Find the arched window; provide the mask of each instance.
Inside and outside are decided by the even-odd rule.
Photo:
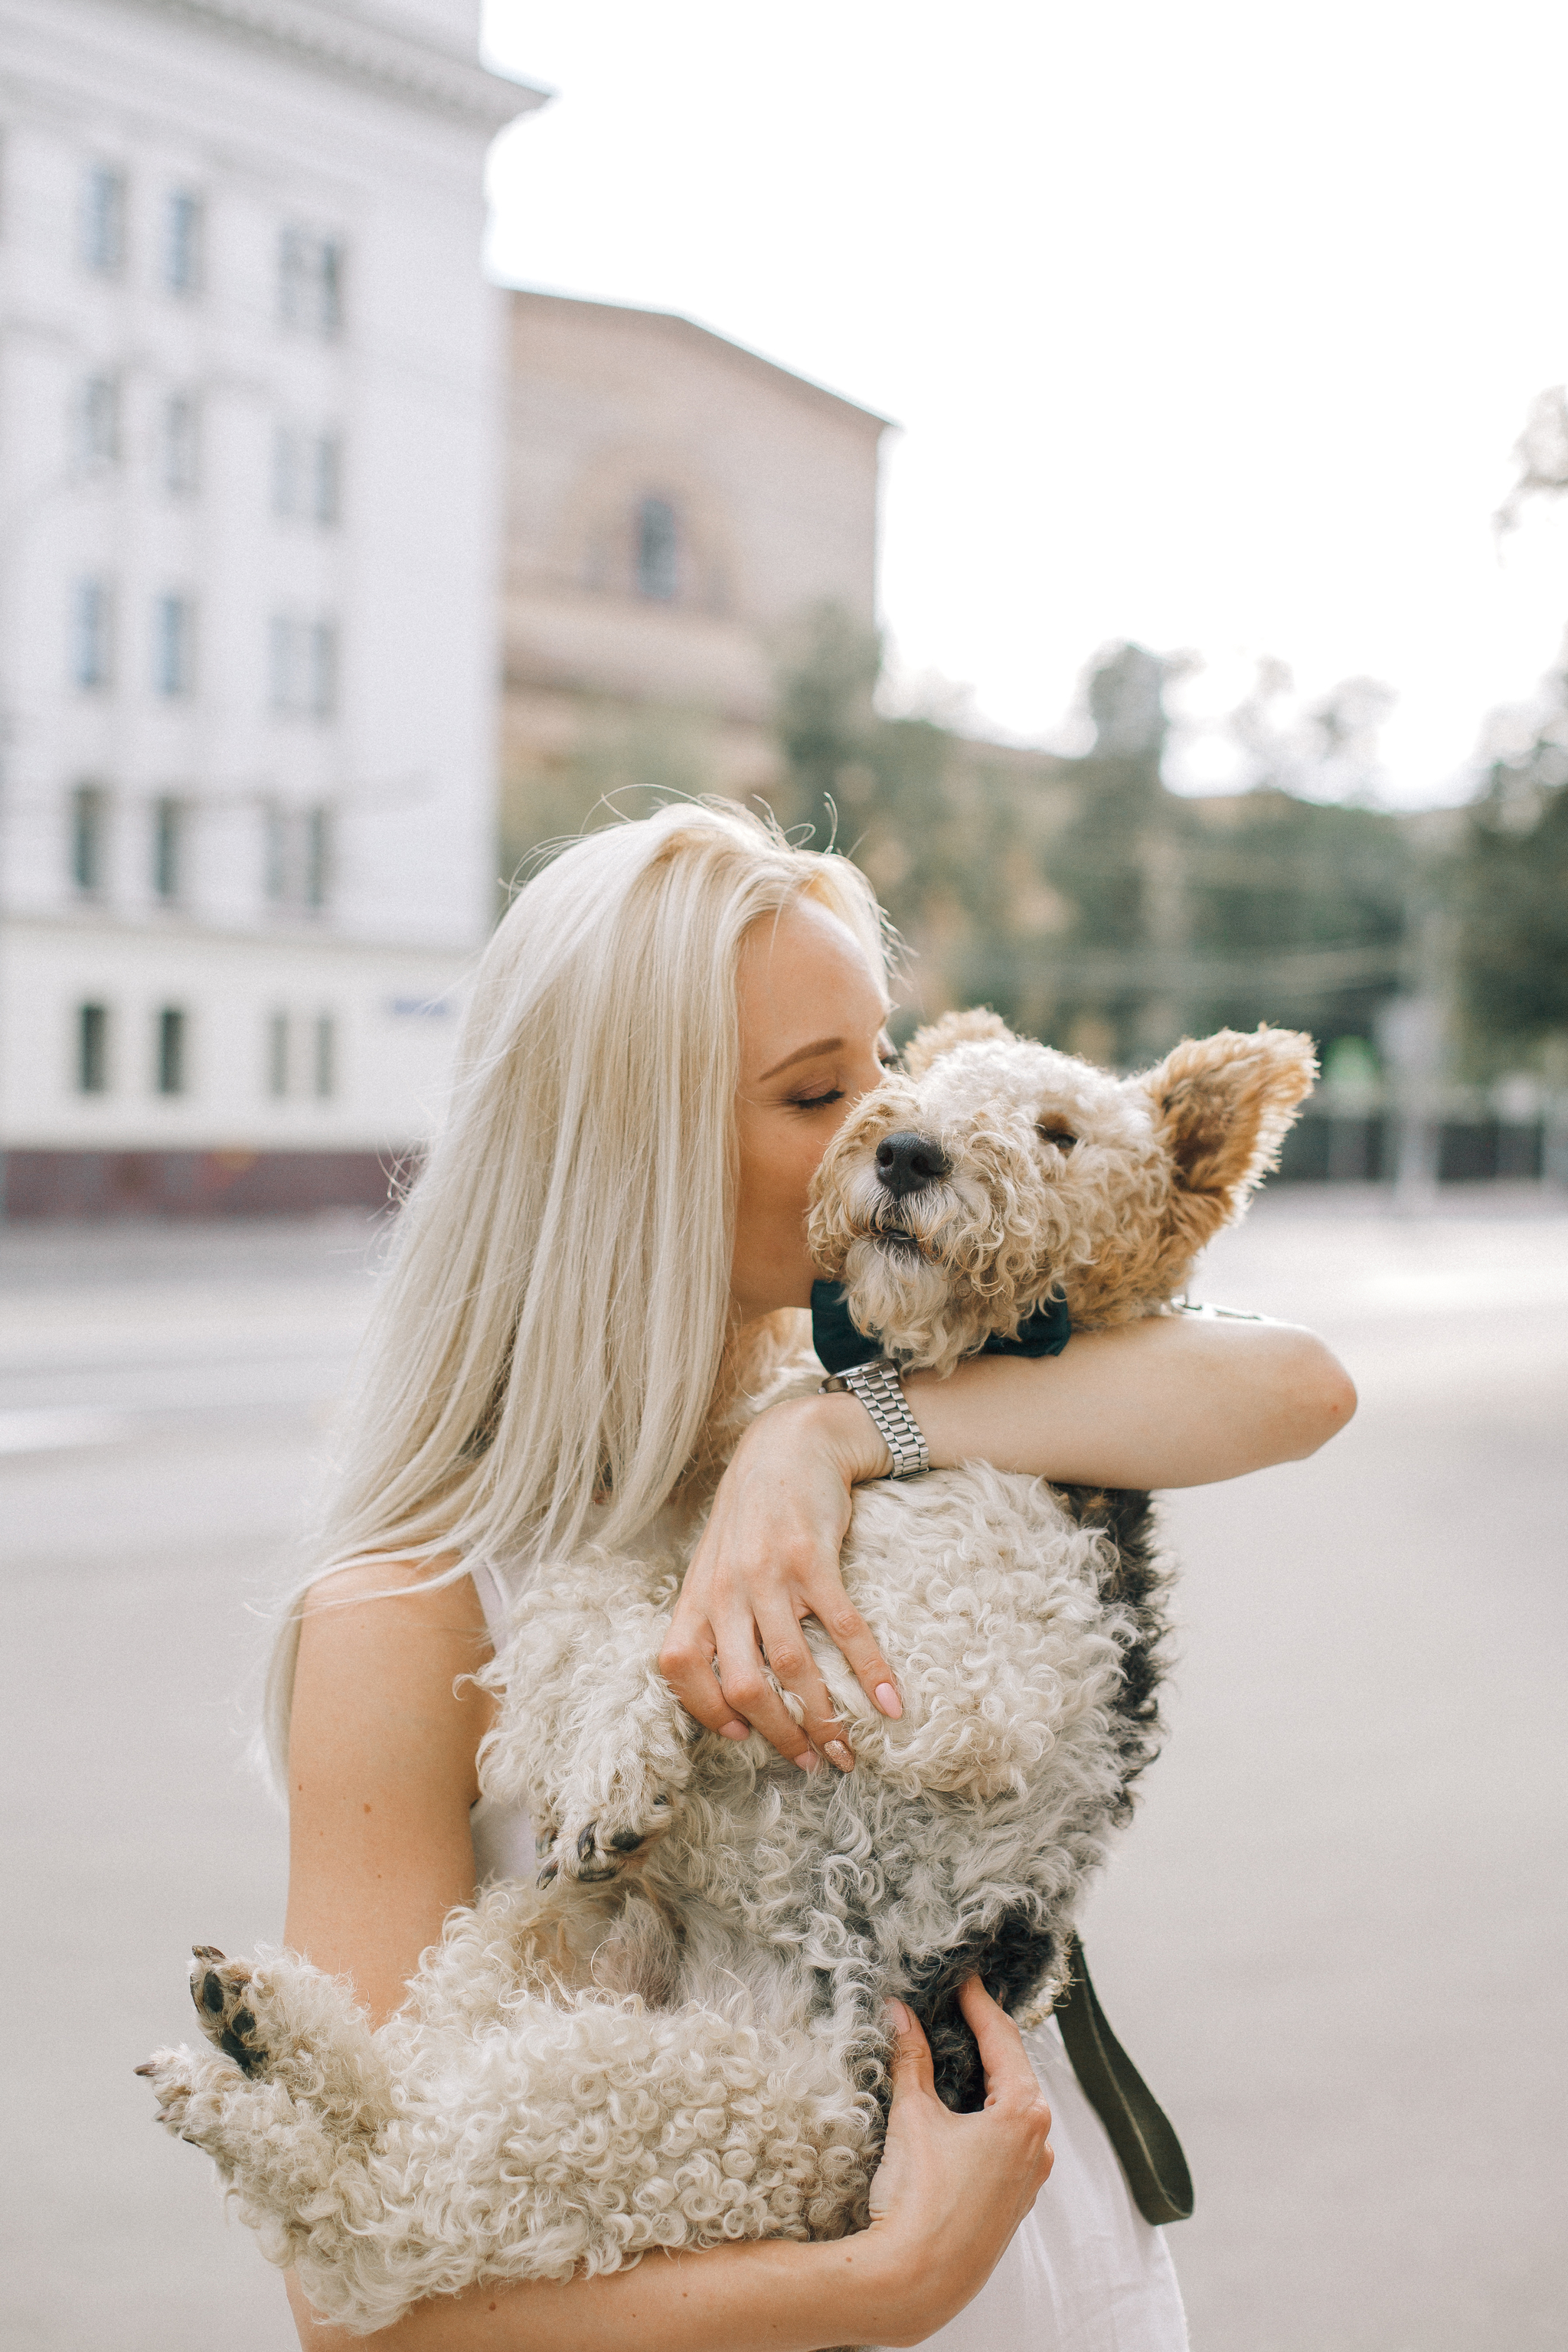
[[[678,580],[678,532],[676,513],[667,499],[650,496],[641,500],[637,517],[637,587],[638,595],[651,600],[671,601],[676,597]]]

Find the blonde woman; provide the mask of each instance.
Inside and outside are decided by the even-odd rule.
[[[462,1678],[490,1652],[516,1581],[585,1538],[629,1547],[658,1515],[705,1500],[704,1433],[757,1352],[794,1328],[815,1278],[803,1222],[812,1172],[845,1112],[889,1057],[881,922],[867,884],[845,859],[798,850],[736,808],[682,803],[575,842],[521,890],[480,963],[450,1117],[405,1207],[355,1412],[332,1533],[332,1569],[291,1610],[273,1675],[273,1733],[292,1810],[288,1944],[353,1984],[378,2018],[397,2008],[419,1955],[485,1875],[532,1866],[528,1824],[485,1803],[475,1773],[489,1703]],[[936,2101],[919,2024],[896,2011],[896,2092],[872,2228],[841,2243],[760,2242],[654,2259],[608,2278],[485,2288],[425,2304],[372,2340],[390,2352],[736,2352],[931,2342],[947,2352],[1178,2352],[1186,2334],[1165,2242],[1137,2216],[1111,2149],[1048,2026],[1026,2043],[975,1982],[963,1997],[988,2072],[986,2109],[957,2117]],[[944,1381],[911,1378],[908,1393],[935,1465],[977,1458],[1062,1481],[1154,1488],[1220,1479],[1313,1452],[1353,1409],[1345,1375],[1310,1334],[1280,1326],[1164,1319],[1075,1339],[1058,1359],[974,1359]],[[847,1598],[837,1568],[855,1485],[891,1467],[865,1409],[847,1393],[781,1403],[753,1422],[721,1475],[661,1664],[689,1710],[720,1737],[762,1736],[805,1770],[856,1769],[798,1629],[814,1613],[885,1713],[900,1712],[896,1676]],[[294,2316],[308,2352],[352,2340],[314,2321],[295,2290]],[[765,1679],[763,1659],[805,1711],[799,1728]]]

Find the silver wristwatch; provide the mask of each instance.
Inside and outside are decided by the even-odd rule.
[[[921,1474],[931,1469],[929,1454],[922,1433],[905,1399],[897,1365],[887,1358],[826,1377],[821,1385],[821,1393],[849,1391],[862,1403],[885,1443],[892,1461],[891,1475],[896,1479]]]

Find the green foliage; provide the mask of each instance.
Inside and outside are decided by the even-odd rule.
[[[1568,782],[1562,780],[1563,755],[1554,730],[1540,737],[1521,761],[1494,765],[1485,792],[1471,814],[1455,881],[1458,918],[1458,955],[1465,1015],[1473,1053],[1496,1068],[1533,1057],[1554,1032],[1568,1032]]]
[[[875,638],[832,607],[819,607],[801,625],[779,681],[778,733],[788,778],[778,813],[832,838],[858,857],[915,954],[911,991],[926,1013],[952,1003],[988,1002],[1017,1026],[1122,1064],[1151,1057],[1184,1032],[1277,1020],[1327,1038],[1369,1034],[1377,1006],[1396,986],[1414,867],[1408,840],[1394,819],[1365,808],[1312,801],[1273,788],[1198,803],[1168,793],[1161,774],[1167,727],[1161,692],[1167,666],[1137,646],[1117,646],[1091,672],[1086,698],[1096,738],[1088,756],[1071,761],[977,745],[925,721],[883,719],[873,706],[879,653]]]

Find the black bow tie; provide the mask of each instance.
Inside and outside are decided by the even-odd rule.
[[[842,1286],[836,1282],[819,1281],[813,1285],[811,1298],[814,1351],[830,1374],[878,1359],[883,1352],[879,1340],[860,1331],[853,1322]],[[1060,1354],[1071,1334],[1070,1318],[1065,1300],[1046,1300],[1021,1321],[1016,1338],[991,1334],[977,1353],[1038,1357]]]

